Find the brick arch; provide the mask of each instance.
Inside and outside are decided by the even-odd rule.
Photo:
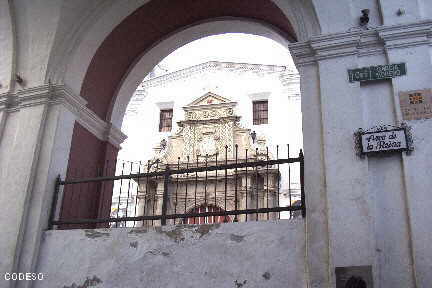
[[[270,0],[251,1],[247,0],[184,0],[180,1],[164,0],[152,0],[143,5],[119,23],[105,39],[96,51],[87,70],[81,86],[80,95],[88,101],[87,106],[101,118],[109,122],[117,91],[122,82],[132,68],[143,55],[164,39],[189,27],[202,23],[214,21],[218,19],[242,19],[265,24],[289,41],[296,41],[296,36],[291,24],[283,12]],[[117,157],[118,149],[109,143],[99,140],[82,126],[76,122],[73,133],[66,178],[76,178],[76,172],[91,166],[99,166],[101,171],[113,171],[113,169],[106,167],[106,163],[113,163]],[[89,207],[81,207],[79,214],[74,217],[86,218],[109,217],[112,187],[93,195],[86,194],[80,195],[81,203],[88,203]],[[63,202],[62,215],[67,218],[69,208],[78,205],[74,199],[65,189]]]

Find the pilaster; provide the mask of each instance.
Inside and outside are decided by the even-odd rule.
[[[86,106],[86,100],[74,94],[65,86],[48,84],[11,93],[0,94],[0,124],[4,127],[0,143],[0,192],[0,204],[7,209],[3,212],[8,216],[0,221],[0,226],[6,234],[0,242],[1,250],[6,252],[0,261],[0,269],[2,273],[15,271],[24,272],[34,271],[38,252],[41,234],[47,225],[55,178],[60,174],[64,177],[66,173],[73,129],[76,120],[84,125],[101,140],[106,141],[117,149],[125,137],[118,129],[95,116]],[[29,283],[24,281],[17,283],[10,282],[17,287],[28,287]]]
[[[310,287],[334,286],[334,267],[372,265],[376,285],[383,287],[388,283],[398,283],[406,287],[424,286],[426,277],[428,262],[421,255],[426,253],[426,239],[431,239],[431,235],[422,227],[420,219],[425,212],[426,187],[431,178],[428,172],[420,172],[421,181],[413,181],[413,174],[407,171],[408,162],[410,171],[419,170],[419,164],[411,157],[402,156],[402,165],[395,157],[373,161],[357,159],[354,153],[352,135],[354,131],[370,122],[364,118],[374,111],[364,103],[371,97],[391,97],[391,101],[384,100],[381,105],[395,104],[387,109],[394,110],[396,120],[401,121],[398,97],[399,91],[430,88],[431,71],[430,67],[431,57],[430,53],[431,29],[430,20],[416,23],[382,27],[314,37],[306,42],[290,44],[290,49],[301,75],[302,106],[305,159],[305,181],[307,208],[307,258]],[[365,58],[377,59],[386,55],[390,63],[407,62],[408,76],[396,78],[391,81],[393,88],[391,95],[371,95],[385,90],[386,84],[382,82],[367,88],[372,94],[364,94],[359,83],[349,83],[346,70],[361,67]],[[421,273],[417,271],[417,284],[411,276],[413,269],[410,265],[410,245],[419,248],[415,258],[420,258]],[[386,193],[378,191],[370,185],[376,182],[369,179],[383,176],[395,179],[382,187]],[[379,231],[385,231],[385,220],[389,224],[399,219],[398,233],[384,235]],[[431,131],[419,122],[419,132],[431,135]],[[380,255],[377,245],[390,248]],[[390,257],[392,263],[382,263],[381,257]],[[431,157],[430,153],[422,149],[421,157]],[[389,164],[385,172],[377,169],[384,164]],[[380,115],[373,115],[374,122],[380,122]],[[428,171],[426,162],[417,160],[424,164],[423,171]],[[411,205],[407,214],[404,201]],[[403,197],[404,184],[407,188],[407,196]],[[392,253],[390,242],[398,252]],[[382,197],[392,197],[390,202]],[[402,170],[404,175],[397,176]],[[388,119],[387,114],[382,120]]]
[[[432,223],[432,216],[428,211],[432,204],[432,200],[430,196],[430,187],[432,187],[432,176],[430,163],[424,159],[432,159],[432,153],[430,149],[430,144],[425,141],[432,133],[431,119],[403,121],[399,99],[399,92],[432,88],[431,84],[432,74],[432,57],[431,53],[432,35],[432,21],[428,20],[409,24],[378,28],[378,33],[384,44],[386,53],[389,63],[407,63],[407,76],[392,79],[393,99],[396,122],[405,122],[412,128],[415,150],[410,156],[402,155],[400,160],[403,191],[401,196],[403,205],[401,211],[407,224],[408,242],[411,256],[407,260],[412,267],[412,277],[416,287],[426,287],[432,280],[430,273],[432,254],[429,244],[432,238],[432,230],[425,227],[425,223]]]
[[[318,66],[314,58],[314,52],[309,42],[291,44],[289,48],[297,66],[300,76],[301,104],[302,108],[303,146],[305,158],[305,187],[307,212],[306,221],[306,265],[305,269],[307,273],[306,278],[308,283],[308,287],[330,287],[329,270],[330,268],[328,219],[327,210],[327,194],[324,164],[323,145],[323,130],[321,116],[320,81]]]

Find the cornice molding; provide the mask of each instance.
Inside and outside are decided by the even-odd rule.
[[[0,105],[3,104],[3,106],[0,106],[0,110],[5,109],[10,112],[17,111],[24,108],[47,104],[62,104],[76,114],[77,109],[84,107],[84,109],[87,102],[86,100],[72,93],[71,90],[63,85],[54,85],[47,84],[20,90],[14,93],[8,93],[0,94]]]
[[[189,111],[199,111],[209,109],[213,109],[230,108],[234,108],[237,104],[237,102],[228,102],[226,103],[213,104],[194,106],[187,106],[183,107],[184,111],[188,112]]]
[[[123,132],[122,134],[121,130],[114,126],[110,123],[107,128],[105,134],[105,139],[111,144],[117,148],[121,149],[120,145],[127,139],[127,137]]]
[[[389,27],[379,27],[376,29],[380,38],[384,41],[386,49],[407,48],[415,46],[426,45],[431,45],[432,27],[432,21],[428,20],[409,24],[401,25],[397,25]]]
[[[269,74],[280,73],[284,72],[296,74],[295,70],[286,66],[268,65],[260,64],[240,63],[228,62],[210,61],[183,69],[146,80],[141,83],[137,89],[137,91],[143,90],[151,87],[160,86],[170,82],[191,77],[192,76],[205,72],[219,71],[224,70],[228,71],[260,73]]]
[[[432,21],[428,20],[414,23],[389,26],[382,26],[367,30],[358,29],[347,32],[316,36],[307,41],[303,42],[293,43],[289,45],[291,53],[295,60],[297,65],[301,66],[313,64],[321,60],[355,55],[362,57],[372,55],[383,54],[387,50],[397,48],[406,48],[415,46],[428,45],[432,45]]]
[[[66,85],[56,85],[46,84],[44,85],[21,90],[14,93],[8,93],[0,94],[0,111],[5,110],[8,112],[15,112],[30,107],[41,105],[62,105],[76,116],[76,120],[79,123],[100,140],[107,141],[119,149],[121,144],[127,137],[120,130],[97,116],[93,111],[86,107],[87,101],[83,98],[75,94]]]
[[[310,45],[315,55],[314,55],[317,60],[327,59],[346,56],[358,54],[357,47],[360,41],[360,35],[357,31],[353,33],[346,33],[331,35],[325,35],[317,38],[310,41]]]

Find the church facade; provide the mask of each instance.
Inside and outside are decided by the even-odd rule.
[[[158,171],[214,166],[225,164],[239,163],[273,159],[273,155],[269,153],[265,138],[261,136],[255,140],[252,130],[243,128],[239,125],[240,117],[235,112],[236,103],[213,93],[209,92],[184,107],[184,120],[178,122],[179,129],[170,135],[167,142],[163,141],[160,146],[155,148],[156,155],[149,161],[152,165],[151,171]],[[249,168],[249,175],[245,168],[221,170],[218,177],[218,171],[207,171],[196,173],[190,173],[172,176],[169,189],[169,201],[167,214],[182,214],[196,212],[228,211],[261,208],[270,208],[279,206],[280,180],[280,172],[273,164],[271,167],[258,167],[254,169]],[[138,215],[161,215],[164,186],[164,178],[156,180],[147,180],[135,181],[139,184],[138,197]],[[223,222],[246,221],[246,215],[232,216],[197,217],[183,219],[184,224],[203,224]],[[250,215],[248,220],[268,219],[278,219],[277,213],[272,213],[269,217],[265,215]]]

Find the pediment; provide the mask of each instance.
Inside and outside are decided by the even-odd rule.
[[[213,93],[211,92],[209,92],[207,93],[195,100],[186,107],[193,106],[209,105],[218,104],[231,103],[231,100]]]

